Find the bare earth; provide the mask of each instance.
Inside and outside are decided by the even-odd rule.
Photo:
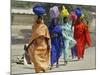
[[[27,74],[28,73],[35,73],[33,68],[32,65],[28,66],[21,64],[17,64],[15,63],[17,58],[17,57],[21,57],[22,56],[24,52],[23,47],[23,45],[27,43],[27,41],[28,40],[24,39],[29,37],[31,33],[29,33],[31,28],[31,26],[14,26],[10,27],[12,28],[12,36],[11,34],[12,39],[11,52],[11,70],[12,72],[10,73],[15,74],[21,74],[21,75],[25,73]],[[94,45],[93,47],[89,48],[87,48],[85,52],[85,56],[83,60],[79,61],[72,61],[71,59],[65,67],[63,60],[63,57],[61,56],[59,64],[60,64],[58,68],[55,67],[55,65],[53,69],[48,71],[49,72],[53,72],[57,71],[55,72],[61,71],[65,71],[80,70],[95,69],[96,67],[96,60],[95,62],[96,58],[96,50]]]

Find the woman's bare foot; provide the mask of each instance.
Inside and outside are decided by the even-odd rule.
[[[53,66],[52,64],[51,67],[48,69],[52,70]]]
[[[47,70],[43,70],[44,74],[46,71]]]
[[[67,65],[68,61],[64,61],[64,65]]]
[[[56,65],[57,69],[59,66],[58,62]]]

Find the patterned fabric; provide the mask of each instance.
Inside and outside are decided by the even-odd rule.
[[[61,50],[63,50],[64,60],[67,61],[69,60],[69,56],[70,52],[69,54],[71,48],[75,45],[76,42],[73,38],[72,30],[71,29],[71,25],[67,23],[66,22],[63,26],[62,24],[62,33],[64,42],[64,46],[66,46]]]

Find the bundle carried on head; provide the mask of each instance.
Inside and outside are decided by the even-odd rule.
[[[66,6],[62,6],[61,16],[64,17],[65,17],[69,16],[69,12],[68,11],[65,7]]]
[[[33,6],[33,11],[36,15],[41,16],[44,14],[45,14],[45,10],[43,6],[39,4],[37,5],[34,7]]]
[[[70,14],[70,19],[73,20],[77,20],[77,16],[75,12],[73,10]]]
[[[50,9],[50,15],[51,19],[56,18],[58,18],[60,13],[58,7],[59,6],[55,6],[51,8]]]
[[[80,19],[84,18],[84,15],[81,9],[82,8],[76,8],[75,10],[70,13],[70,19],[73,20],[77,20],[77,18],[82,18]]]
[[[75,11],[75,12],[77,16],[77,17],[81,17],[82,16],[82,12],[80,8],[76,8]]]

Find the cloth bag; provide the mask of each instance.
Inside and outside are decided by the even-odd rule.
[[[58,7],[59,6],[53,6],[55,7],[50,8],[50,15],[51,19],[56,18],[58,17],[60,13]]]
[[[65,17],[69,16],[69,12],[68,11],[65,7],[66,6],[62,6],[61,16],[64,17]]]
[[[36,15],[40,16],[44,14],[45,14],[45,10],[43,6],[41,5],[35,5],[37,6],[33,7],[33,11]]]

